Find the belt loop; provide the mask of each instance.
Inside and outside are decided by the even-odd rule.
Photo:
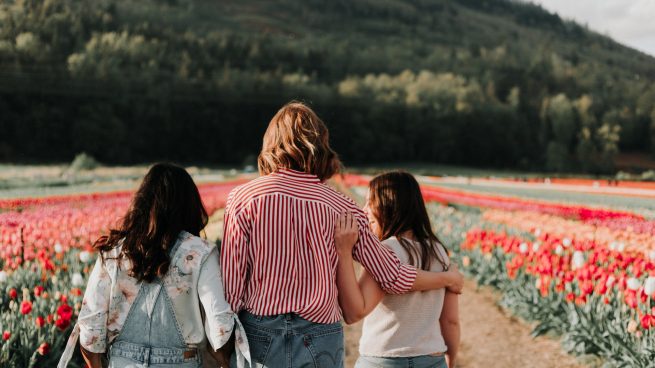
[[[146,347],[145,349],[144,356],[145,354],[144,361],[144,366],[147,367],[149,366],[150,360],[151,347]]]

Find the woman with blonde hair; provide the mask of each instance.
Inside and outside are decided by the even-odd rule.
[[[352,250],[353,258],[361,263],[382,290],[398,295],[409,291],[450,287],[455,291],[461,290],[463,278],[457,271],[435,273],[418,270],[414,266],[402,264],[392,251],[381,245],[379,239],[370,231],[366,216],[352,200],[326,185],[325,181],[339,172],[341,164],[337,155],[330,147],[327,127],[310,107],[298,102],[292,102],[283,106],[272,119],[266,131],[258,161],[261,177],[234,189],[229,195],[225,212],[225,225],[221,256],[226,296],[234,311],[239,312],[250,344],[252,359],[256,367],[342,367],[344,356],[343,334],[336,279],[338,258],[334,242],[335,223],[341,212],[352,211],[359,227],[359,240]]]

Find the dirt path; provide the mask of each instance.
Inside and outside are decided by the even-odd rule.
[[[573,357],[568,355],[561,349],[559,341],[544,337],[534,339],[530,336],[531,328],[526,324],[507,315],[496,305],[497,295],[488,288],[477,290],[474,282],[467,282],[465,293],[460,297],[460,316],[462,328],[462,344],[457,364],[458,368],[498,367],[563,368],[583,367]],[[357,351],[358,341],[361,331],[361,322],[355,325],[346,327],[346,367],[353,367],[358,355]]]

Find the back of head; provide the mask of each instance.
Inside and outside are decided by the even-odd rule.
[[[109,235],[98,240],[95,246],[102,251],[112,250],[122,241],[121,256],[127,257],[131,262],[130,276],[142,281],[152,282],[156,277],[161,277],[167,273],[170,262],[170,251],[182,230],[198,236],[207,223],[208,217],[197,188],[190,175],[181,167],[166,163],[159,163],[152,166],[144,178],[119,229],[111,230]]]
[[[271,120],[264,136],[262,149],[258,159],[259,171],[263,176],[282,169],[291,169],[316,175],[322,181],[327,180],[339,171],[341,165],[338,156],[330,147],[328,130],[323,122],[309,106],[299,102],[290,102],[282,107]]]
[[[401,171],[395,171],[379,175],[372,179],[369,185],[369,206],[378,222],[380,234],[376,234],[383,240],[395,236],[409,255],[410,263],[425,270],[429,270],[433,261],[439,261],[446,268],[445,260],[439,254],[436,248],[440,242],[432,230],[430,221],[421,192],[419,184],[412,174]],[[421,245],[419,250],[409,244],[401,236],[409,231]]]

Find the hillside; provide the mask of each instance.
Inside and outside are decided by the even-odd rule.
[[[69,160],[76,152],[87,151],[105,162],[136,162],[164,159],[223,164],[251,161],[260,143],[264,127],[279,105],[295,97],[312,103],[331,127],[333,143],[348,163],[410,161],[565,171],[612,172],[614,156],[620,152],[651,152],[651,124],[655,118],[655,59],[530,4],[501,0],[337,0],[225,1],[199,0],[7,1],[0,1],[0,131],[0,161]]]

